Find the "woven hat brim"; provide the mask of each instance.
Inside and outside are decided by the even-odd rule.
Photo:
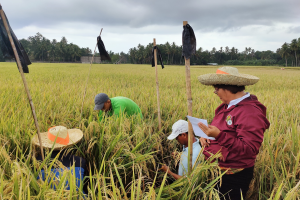
[[[243,86],[252,85],[258,82],[259,80],[259,78],[255,76],[246,74],[239,74],[238,76],[227,74],[206,74],[199,76],[198,79],[202,84],[207,85],[215,85],[219,84],[232,85]]]
[[[69,137],[69,143],[66,145],[64,145],[56,143],[54,145],[54,150],[59,150],[63,148],[66,148],[72,146],[80,141],[83,137],[83,132],[79,129],[68,129]],[[42,142],[42,146],[45,148],[52,149],[53,145],[53,141],[52,143],[48,138],[48,132],[42,132],[44,133],[40,133]],[[40,146],[39,140],[38,138],[38,134],[34,135],[32,139],[32,143],[37,146]]]

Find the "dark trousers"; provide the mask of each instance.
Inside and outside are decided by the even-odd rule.
[[[222,184],[217,184],[216,189],[219,190],[220,194],[220,199],[225,200],[240,200],[241,198],[241,192],[244,199],[249,188],[249,185],[253,177],[253,173],[254,167],[255,166],[248,168],[246,168],[240,172],[233,174],[227,174],[223,175],[222,180]]]

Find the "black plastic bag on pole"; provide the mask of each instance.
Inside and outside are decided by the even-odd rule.
[[[2,52],[3,56],[8,59],[12,59],[14,58],[16,60],[8,35],[4,25],[3,19],[0,16],[0,45]],[[22,67],[24,73],[29,73],[28,65],[32,64],[31,63],[27,54],[22,45],[17,38],[10,26],[7,18],[5,14],[6,13],[4,13],[8,25],[18,54],[19,56]]]
[[[111,59],[105,48],[104,44],[100,36],[98,36],[97,39],[97,44],[101,60],[101,61],[103,60],[107,60],[111,61]]]
[[[153,46],[151,59],[152,61],[152,67],[155,67],[154,54],[154,49],[157,49],[157,54],[159,58],[159,60],[161,64],[162,69],[164,69],[164,67],[161,53],[158,47],[156,45],[154,48]]]
[[[188,23],[187,25],[183,26],[182,41],[183,46],[182,49],[182,56],[186,58],[184,59],[190,59],[191,55],[195,54],[196,50],[196,38],[194,32],[192,28]]]

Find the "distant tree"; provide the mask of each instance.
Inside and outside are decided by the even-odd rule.
[[[19,40],[22,45],[23,46],[25,50],[28,55],[31,53],[30,41],[29,41],[25,39],[20,39],[22,40]]]
[[[30,50],[31,48],[30,54],[33,59],[39,60],[41,54],[40,50],[41,52],[41,42],[43,38],[43,35],[42,34],[38,32],[35,36],[32,36],[28,37],[28,41],[30,42]]]
[[[85,47],[87,48],[81,48],[80,51],[81,56],[91,56],[92,52],[91,48],[90,50],[89,47]]]
[[[165,47],[166,52],[168,56],[167,59],[167,64],[169,64],[169,60],[171,59],[169,59],[171,52],[171,46],[169,42],[166,42]]]
[[[177,51],[175,42],[174,41],[171,45],[171,51],[172,57],[171,64],[174,64],[174,55],[176,54],[176,50]]]
[[[214,46],[210,52],[211,57],[211,61],[214,62],[215,62],[215,57],[216,49]]]
[[[49,52],[49,57],[52,58],[53,63],[56,57],[57,47],[58,49],[57,44],[57,40],[55,39],[53,39],[50,45]]]
[[[296,52],[298,51],[299,47],[298,46],[297,39],[293,39],[290,44],[290,47],[291,51],[294,51],[295,57],[295,66],[298,66],[297,61],[297,57]]]
[[[230,52],[231,58],[230,60],[232,60],[232,58],[235,54],[236,52],[235,47],[232,47]]]
[[[134,48],[130,48],[129,53],[130,57],[132,61],[132,63],[136,64],[134,63],[136,63],[136,58],[137,50],[135,46]]]
[[[79,58],[81,56],[80,51],[80,50],[79,46],[76,45],[72,43],[71,42],[68,46],[68,52],[70,55],[71,56],[70,61],[72,61],[76,62],[78,60],[75,58]]]
[[[115,53],[111,51],[108,52],[108,53],[111,59],[112,64],[113,63],[116,63],[120,58],[120,57],[119,53]]]
[[[237,55],[239,51],[236,47],[235,50],[235,54]]]
[[[63,36],[61,40],[58,45],[59,47],[59,55],[60,55],[59,57],[64,61],[66,60],[67,52],[67,43],[68,45],[67,39]]]
[[[251,51],[251,57],[252,61],[255,54],[255,50],[253,48]]]
[[[50,44],[50,40],[46,39],[48,38],[43,37],[42,38],[39,51],[40,52],[39,59],[41,59],[43,61],[48,59],[48,53],[50,48],[51,42]]]
[[[228,46],[226,46],[225,49],[226,61],[228,58],[228,56],[230,52],[230,50]]]
[[[282,45],[280,53],[283,59],[284,57],[286,62],[286,68],[287,66],[287,59],[290,54],[290,50],[289,46],[286,42]]]
[[[137,51],[137,55],[136,53],[137,59],[139,64],[143,64],[146,52],[145,54],[145,47],[143,45],[139,44],[138,43]]]
[[[282,48],[278,48],[276,52],[270,51],[256,51],[250,47],[245,47],[245,50],[240,52],[237,48],[221,47],[218,51],[214,46],[211,51],[204,50],[201,46],[191,58],[191,63],[205,65],[210,62],[216,62],[220,64],[237,65],[272,65],[277,64],[281,65],[285,63],[286,67],[289,60],[295,66],[299,65],[300,47],[300,38],[296,39],[295,38],[287,48],[285,44]],[[69,45],[66,37],[62,37],[58,43],[55,39],[51,41],[43,36],[41,33],[37,33],[36,35],[20,40],[24,47],[30,58],[34,60],[53,61],[57,60],[62,61],[67,61],[76,62],[82,56],[91,56],[92,51],[88,47],[84,48],[80,48],[76,44],[70,43]],[[130,48],[127,54],[123,52],[119,53],[109,52],[113,61],[122,60],[121,63],[126,63],[151,64],[151,60],[153,44],[149,43],[145,46],[139,43],[137,47]],[[182,56],[182,45],[177,46],[174,42],[167,42],[164,44],[158,44],[163,60],[164,64],[184,64],[184,60]],[[4,57],[0,55],[0,61]],[[284,53],[286,49],[289,53]]]
[[[196,62],[197,64],[201,64],[202,57],[202,53],[203,49],[202,47],[199,47],[197,51],[195,52],[195,56]]]
[[[251,47],[247,48],[249,47],[245,47],[245,51],[243,52],[244,56],[244,60],[246,60],[248,55],[251,51]]]

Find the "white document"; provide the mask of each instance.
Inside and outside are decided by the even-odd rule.
[[[213,140],[215,140],[215,138],[213,137],[209,137],[202,131],[198,125],[199,122],[203,123],[204,125],[208,126],[207,120],[203,119],[195,118],[196,117],[187,116],[187,117],[191,123],[193,128],[193,130],[196,136],[197,136]]]

